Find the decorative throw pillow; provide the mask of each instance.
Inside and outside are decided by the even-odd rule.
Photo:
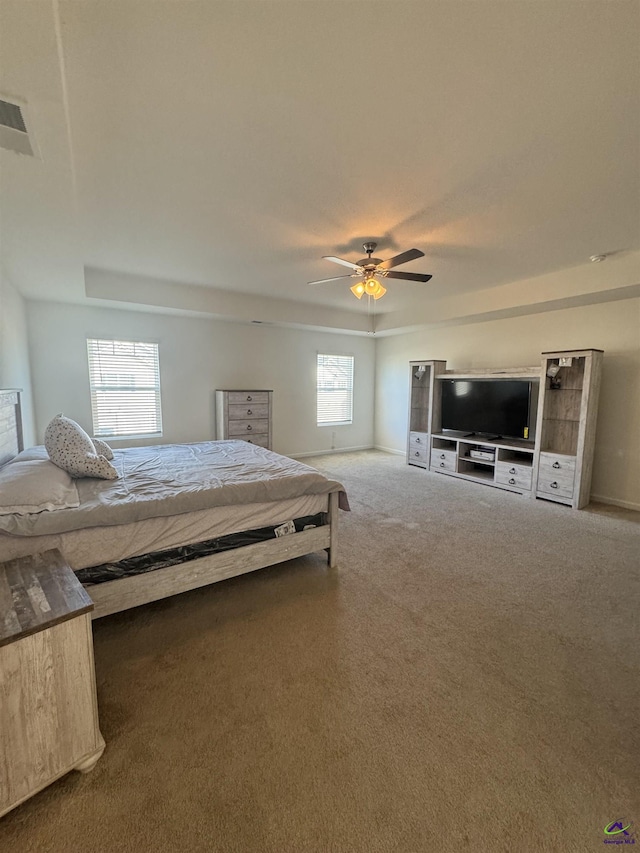
[[[101,440],[93,437],[92,442],[94,446],[96,454],[103,456],[108,460],[112,460],[114,457],[113,452],[107,443]]]
[[[110,480],[118,478],[118,472],[108,459],[96,453],[94,445],[89,435],[74,421],[59,414],[50,422],[45,431],[44,444],[51,460],[54,464],[66,471],[74,478],[93,477]]]

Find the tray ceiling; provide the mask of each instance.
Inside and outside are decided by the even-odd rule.
[[[523,282],[517,307],[527,306],[533,279],[557,275],[559,299],[569,275],[573,298],[596,298],[595,274],[585,272],[586,292],[575,293],[576,272],[593,254],[610,253],[625,269],[622,287],[640,283],[625,260],[640,248],[640,95],[638,55],[639,3],[437,2],[166,2],[151,0],[101,3],[0,0],[0,25],[4,29],[0,92],[27,102],[43,161],[2,151],[3,265],[28,297],[77,301],[100,298],[247,319],[274,318],[298,324],[366,330],[368,309],[340,282],[310,289],[305,282],[334,274],[323,254],[359,259],[364,239],[376,240],[381,258],[415,245],[427,255],[402,269],[432,273],[428,285],[394,281],[375,308],[380,329],[429,323],[445,303],[465,317],[465,302],[496,302],[501,288]]]

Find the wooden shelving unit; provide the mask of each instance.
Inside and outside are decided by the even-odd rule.
[[[407,463],[440,473],[482,483],[535,498],[555,501],[577,508],[585,506],[589,500],[602,360],[602,350],[589,349],[543,354],[541,367],[494,369],[447,370],[445,361],[410,361],[409,421]],[[482,441],[441,431],[441,398],[438,377],[464,379],[531,379],[533,383],[532,406],[536,413],[531,424],[531,440]],[[494,459],[482,459],[471,457],[471,452],[486,445],[495,449]]]
[[[407,463],[425,468],[429,468],[430,439],[434,417],[437,421],[437,408],[439,399],[434,392],[434,378],[445,370],[446,362],[433,360],[431,361],[410,361],[409,426],[407,457]]]
[[[603,354],[601,350],[589,349],[543,353],[541,373],[542,378],[537,417],[539,427],[536,448],[534,479],[537,497],[566,504],[578,509],[589,503],[597,411]],[[556,376],[548,376],[557,369]]]

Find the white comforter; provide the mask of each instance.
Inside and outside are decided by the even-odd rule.
[[[343,486],[307,465],[244,441],[217,441],[186,445],[166,445],[114,450],[113,462],[120,476],[114,481],[85,478],[75,481],[79,496],[79,507],[19,515],[0,515],[0,530],[19,536],[55,534],[89,527],[117,525],[150,518],[169,516],[225,505],[257,503],[289,499],[303,495],[317,495],[340,491],[340,508],[349,509]],[[48,458],[44,446],[25,451],[8,464],[12,466],[29,459]]]

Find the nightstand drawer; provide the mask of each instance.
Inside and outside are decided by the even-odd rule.
[[[431,452],[431,470],[442,470],[452,472],[456,472],[456,467],[457,455],[456,451],[448,450],[433,449]]]
[[[530,466],[520,465],[502,461],[496,462],[495,477],[495,482],[504,485],[509,485],[527,490],[531,490],[532,486],[532,469]]]
[[[261,433],[268,434],[269,430],[269,424],[268,419],[256,419],[252,420],[230,420],[228,426],[229,437],[244,437],[252,433],[261,434]]]

